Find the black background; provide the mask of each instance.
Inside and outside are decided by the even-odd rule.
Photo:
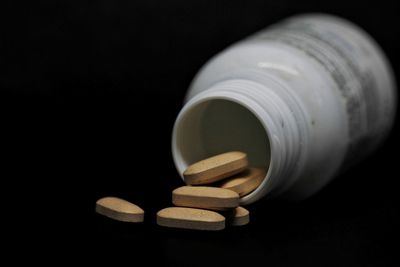
[[[398,176],[398,122],[389,139],[379,151],[332,183],[315,196],[303,202],[289,203],[278,200],[260,201],[249,207],[253,221],[246,227],[232,228],[216,233],[207,233],[159,228],[155,223],[155,212],[170,205],[171,190],[182,184],[173,165],[170,149],[171,132],[174,120],[181,107],[184,94],[196,71],[213,55],[232,43],[289,15],[306,12],[326,12],[342,16],[362,26],[382,45],[399,77],[399,7],[380,1],[366,3],[328,1],[211,1],[199,0],[177,1],[105,1],[73,1],[7,2],[1,4],[0,71],[0,108],[2,139],[3,214],[14,231],[8,247],[31,251],[45,243],[47,249],[28,257],[44,261],[51,261],[46,255],[56,256],[61,262],[77,262],[76,256],[82,256],[92,264],[111,260],[114,264],[142,265],[139,260],[144,259],[148,265],[159,260],[163,266],[214,265],[319,266],[396,266],[397,236],[399,207],[396,180]],[[146,223],[139,225],[118,223],[94,214],[94,206],[96,199],[109,195],[119,196],[138,204],[146,210]]]

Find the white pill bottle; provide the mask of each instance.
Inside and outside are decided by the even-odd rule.
[[[393,124],[396,106],[396,87],[393,72],[381,49],[370,36],[357,26],[341,18],[323,14],[307,14],[290,18],[257,33],[229,47],[212,58],[199,72],[192,83],[186,97],[186,103],[177,118],[173,129],[172,150],[174,161],[180,175],[192,163],[216,154],[238,149],[248,153],[250,165],[268,168],[266,179],[256,190],[241,199],[242,204],[249,204],[265,196],[271,197],[280,196],[295,199],[303,199],[317,192],[342,170],[374,150],[384,139]]]

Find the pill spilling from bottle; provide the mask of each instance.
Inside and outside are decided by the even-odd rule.
[[[393,125],[397,105],[395,76],[391,67],[382,50],[367,33],[349,21],[334,16],[321,14],[309,14],[292,17],[255,34],[231,46],[212,58],[199,72],[193,80],[185,98],[185,103],[174,124],[172,136],[172,155],[176,167],[186,185],[172,191],[172,202],[176,207],[167,207],[157,213],[157,223],[161,226],[205,230],[222,230],[228,225],[246,225],[249,221],[249,212],[238,205],[248,205],[266,196],[289,198],[293,200],[302,200],[318,192],[343,170],[354,164],[376,149],[385,139]],[[95,209],[98,213],[120,221],[137,222],[143,221],[143,210],[131,203],[116,198],[107,198],[98,201]]]
[[[144,211],[138,206],[125,200],[119,198],[113,197],[105,197],[100,199],[96,203],[96,212],[100,214],[115,220],[127,222],[142,222],[144,219]]]
[[[183,175],[185,179],[186,186],[182,186],[172,191],[172,202],[176,207],[168,207],[161,210],[157,213],[157,224],[166,227],[200,230],[214,231],[223,229],[227,226],[240,226],[248,224],[250,220],[250,214],[248,210],[243,207],[239,206],[240,198],[250,193],[254,190],[261,184],[265,177],[266,173],[265,169],[259,168],[249,167],[246,153],[236,151],[232,151],[207,158],[192,164],[185,171]],[[136,205],[127,201],[117,198],[109,197],[98,200],[96,204],[96,211],[100,214],[116,220],[128,222],[142,222],[144,211]]]

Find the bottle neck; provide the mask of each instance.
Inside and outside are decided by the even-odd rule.
[[[262,166],[268,169],[266,178],[256,190],[241,199],[244,205],[255,201],[266,195],[275,195],[285,190],[294,182],[300,166],[305,134],[301,132],[293,112],[283,100],[270,88],[260,83],[242,79],[233,79],[218,83],[198,94],[188,101],[180,113],[175,123],[173,135],[173,154],[176,166],[181,174],[190,163],[215,154],[232,150],[242,150],[248,154],[250,163],[254,166]]]

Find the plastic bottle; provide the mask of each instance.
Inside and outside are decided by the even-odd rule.
[[[256,190],[241,199],[242,204],[248,204],[266,196],[270,197],[281,196],[294,199],[303,199],[315,193],[330,181],[341,170],[361,159],[376,148],[384,139],[393,124],[396,105],[396,86],[392,70],[381,49],[370,36],[357,26],[341,18],[322,14],[309,14],[292,17],[259,32],[229,47],[212,58],[199,72],[192,83],[186,97],[186,103],[178,116],[173,129],[172,147],[173,157],[178,171],[181,175],[189,164],[216,154],[233,150],[240,150],[248,153],[250,165],[268,168],[266,179]]]

